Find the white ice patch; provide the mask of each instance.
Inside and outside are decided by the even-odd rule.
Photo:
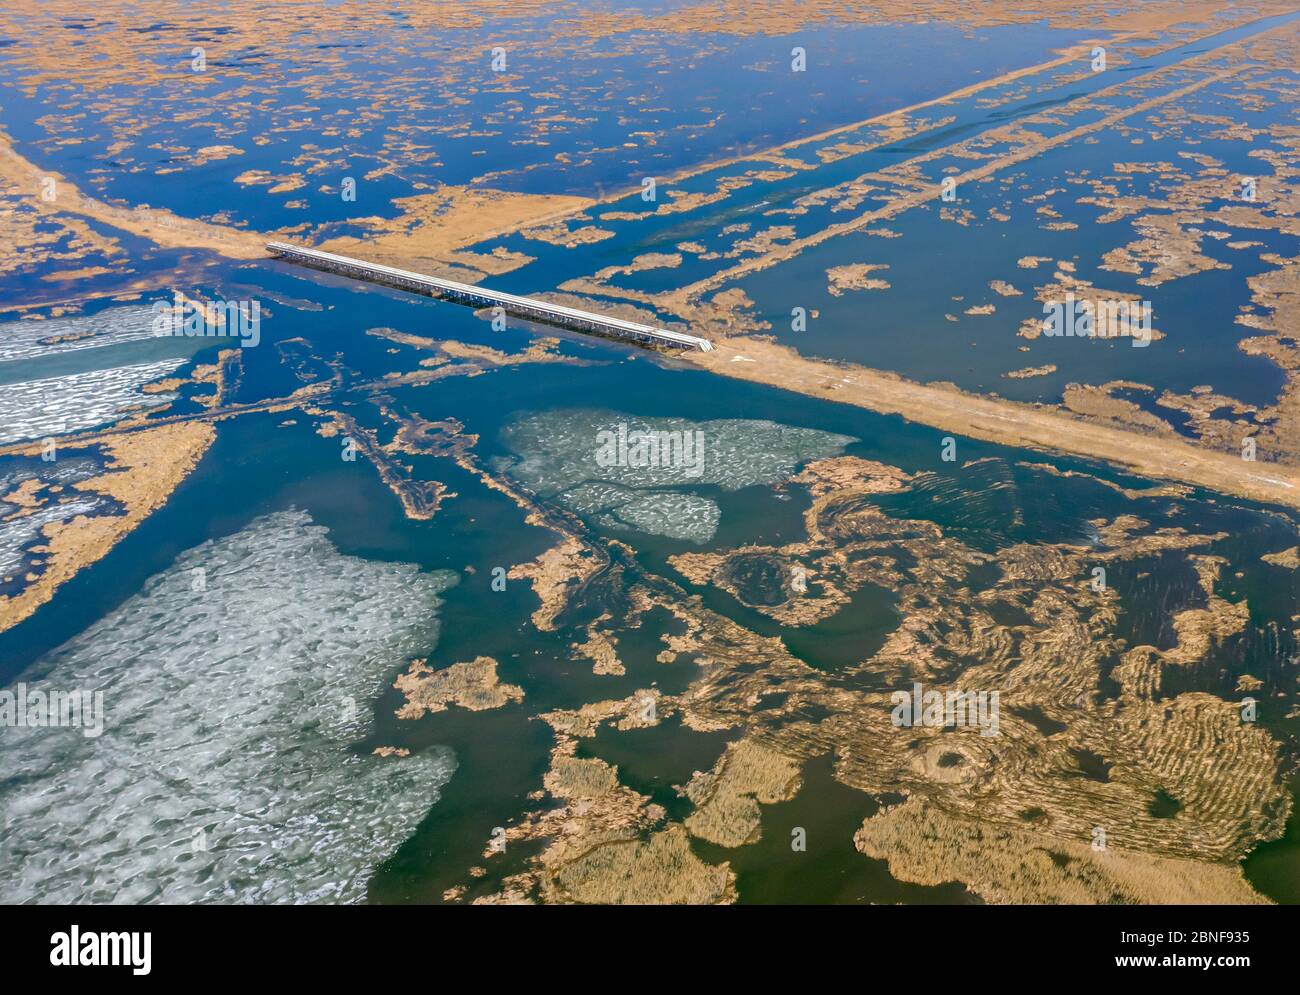
[[[46,504],[27,514],[0,521],[0,578],[10,577],[22,569],[26,558],[23,551],[42,537],[42,530],[46,525],[65,522],[79,515],[94,515],[105,499],[91,495],[79,495],[66,502]]]
[[[153,306],[135,306],[110,308],[93,315],[80,315],[56,317],[40,320],[25,319],[0,323],[0,362],[5,362],[142,340],[153,337]]]
[[[702,542],[714,536],[722,514],[716,502],[709,498],[678,491],[640,491],[609,485],[584,485],[564,495],[562,501],[581,514],[592,515],[599,524],[615,530],[633,529],[674,539]],[[593,501],[600,494],[604,500]]]
[[[635,530],[698,543],[708,542],[716,532],[721,512],[713,498],[684,489],[704,486],[731,492],[749,486],[774,484],[788,477],[800,464],[840,454],[855,438],[763,420],[733,419],[698,421],[676,418],[643,419],[612,411],[576,409],[522,416],[504,430],[505,442],[518,455],[497,465],[543,498],[553,499],[603,526]],[[636,449],[637,438],[649,434],[664,442],[649,462],[644,449]]]
[[[181,357],[55,377],[0,385],[0,445],[79,431],[111,421],[121,413],[135,407],[156,407],[175,401],[177,394],[169,392],[146,394],[139,390],[143,385],[168,375],[186,361]]]
[[[455,769],[454,755],[446,748],[425,749],[405,759],[358,755],[350,746],[368,731],[374,698],[411,656],[426,654],[437,634],[438,595],[454,582],[454,575],[341,555],[303,512],[282,512],[257,520],[240,533],[193,548],[111,614],[35,664],[27,689],[103,691],[105,727],[97,739],[72,728],[0,728],[0,901],[15,903],[353,902],[363,898],[371,871],[413,832]]]
[[[48,485],[66,485],[95,476],[100,471],[94,461],[82,458],[62,458],[54,462],[31,461],[29,465],[18,465],[0,474],[0,496],[8,494],[26,480],[37,479]]]
[[[46,524],[64,522],[82,514],[91,515],[108,502],[104,497],[70,490],[64,493],[61,500],[44,504],[33,511],[3,500],[4,496],[10,494],[27,480],[39,480],[44,485],[66,486],[93,476],[98,472],[93,461],[79,459],[66,459],[55,463],[33,462],[33,468],[22,467],[0,474],[0,582],[25,571],[31,555],[26,549],[44,538],[41,531]]]

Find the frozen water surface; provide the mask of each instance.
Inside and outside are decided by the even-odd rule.
[[[454,582],[453,573],[427,574],[408,564],[374,562],[340,554],[306,514],[292,510],[261,518],[237,534],[190,549],[111,614],[38,662],[26,679],[27,689],[103,691],[105,717],[102,735],[88,738],[80,728],[0,728],[6,767],[0,785],[0,900],[8,902],[347,902],[362,899],[372,869],[412,833],[456,768],[451,750],[435,748],[399,760],[359,754],[351,745],[368,730],[374,697],[411,656],[426,653],[437,634],[439,594]]]
[[[0,322],[0,362],[35,358],[40,356],[144,340],[154,336],[152,306],[135,306],[110,308],[93,315],[58,316],[39,321],[28,319]]]
[[[848,436],[761,420],[723,419],[642,418],[608,410],[574,409],[523,415],[504,430],[505,443],[516,455],[498,465],[543,498],[553,499],[607,527],[624,528],[703,544],[714,536],[722,513],[708,493],[694,493],[689,488],[736,490],[749,486],[779,483],[805,462],[837,455],[856,439]]]
[[[140,388],[176,370],[186,360],[177,358],[7,384],[0,387],[0,445],[83,430],[108,422],[129,409],[158,407],[174,401],[178,395],[172,392],[145,394]]]

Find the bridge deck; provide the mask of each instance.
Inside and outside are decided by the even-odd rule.
[[[576,329],[647,344],[683,349],[713,350],[712,342],[700,337],[492,290],[479,286],[465,284],[281,242],[268,242],[267,249],[274,254],[300,264],[347,276],[447,299],[476,307],[502,307],[510,313]]]

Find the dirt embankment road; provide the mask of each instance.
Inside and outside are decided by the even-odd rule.
[[[1151,478],[1177,481],[1248,499],[1300,509],[1300,468],[1276,463],[1242,459],[1239,455],[1207,450],[1188,442],[1138,434],[1124,429],[1085,421],[1058,409],[966,393],[948,385],[916,383],[886,372],[803,357],[790,348],[773,343],[747,339],[717,342],[714,352],[686,354],[688,361],[714,373],[855,406],[883,414],[895,414],[943,432],[1014,447],[1025,447],[1102,460]]]

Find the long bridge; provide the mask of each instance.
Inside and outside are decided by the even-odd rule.
[[[354,278],[453,301],[477,308],[501,307],[508,313],[586,332],[633,341],[643,345],[655,345],[678,349],[713,350],[713,344],[705,338],[567,307],[531,298],[491,290],[480,286],[465,284],[282,242],[269,242],[266,249],[274,255],[302,265]]]

